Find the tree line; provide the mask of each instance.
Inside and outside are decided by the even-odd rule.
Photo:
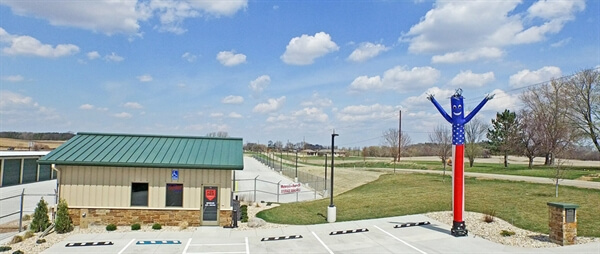
[[[0,132],[0,138],[8,138],[26,140],[48,140],[63,141],[68,140],[76,135],[71,132],[62,133],[56,132],[44,132],[40,133],[30,132],[11,132],[7,131],[5,132]]]

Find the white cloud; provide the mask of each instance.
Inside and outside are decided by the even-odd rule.
[[[10,55],[30,55],[51,58],[56,58],[75,54],[79,52],[79,47],[72,44],[59,44],[55,46],[47,44],[43,44],[38,40],[30,36],[25,36],[11,35],[2,28],[0,26],[0,42],[10,44],[10,46],[3,48],[3,53]]]
[[[197,56],[192,54],[193,53],[185,52],[182,56],[182,58],[189,62],[194,62],[197,58]]]
[[[58,26],[68,26],[103,32],[107,34],[122,33],[132,34],[137,32],[139,28],[138,20],[144,20],[148,17],[148,13],[144,12],[143,3],[137,3],[137,1],[112,1],[108,0],[86,1],[31,1],[7,0],[2,3],[10,6],[14,13],[21,15],[31,16],[46,19],[53,25]]]
[[[90,104],[82,104],[79,108],[83,110],[90,110],[94,109],[94,106]]]
[[[233,15],[238,11],[247,7],[247,0],[215,1],[191,1],[187,0],[183,1],[175,0],[152,0],[149,5],[149,9],[158,14],[161,25],[162,26],[158,27],[159,31],[170,32],[177,34],[181,34],[187,31],[181,25],[185,19],[206,16],[211,16],[218,17],[222,15],[229,16]]]
[[[550,46],[555,48],[557,47],[561,47],[566,45],[571,42],[572,37],[567,37],[569,38],[566,38],[557,42],[551,44]]]
[[[496,89],[490,93],[494,95],[493,99],[487,102],[482,111],[501,112],[507,109],[512,111],[516,111],[520,104],[519,95],[518,93],[512,95],[505,92],[499,89]]]
[[[8,76],[4,76],[0,79],[2,80],[15,83],[24,81],[24,77],[20,75],[12,75]]]
[[[263,75],[250,82],[249,86],[252,91],[259,93],[261,92],[269,85],[271,81],[270,76],[266,75]]]
[[[312,36],[305,34],[299,37],[292,38],[286,48],[286,50],[280,58],[287,64],[296,65],[308,65],[314,63],[315,59],[323,56],[331,52],[337,51],[339,48],[336,43],[332,41],[330,35],[324,32],[320,32]]]
[[[11,129],[13,125],[16,126],[21,125],[25,126],[29,125],[33,125],[42,121],[64,121],[60,115],[56,113],[54,109],[39,105],[33,98],[9,91],[5,90],[0,90],[0,119],[2,119],[2,124],[3,128]]]
[[[460,86],[464,88],[481,87],[495,80],[494,72],[489,72],[478,74],[474,73],[470,70],[462,71],[453,78],[450,82],[451,85],[456,86]]]
[[[240,104],[244,102],[244,98],[242,96],[238,96],[230,95],[224,98],[223,98],[221,102],[225,104]]]
[[[267,113],[276,111],[280,109],[283,105],[287,97],[283,96],[282,97],[275,99],[271,98],[265,103],[261,103],[255,106],[253,110],[253,112],[262,113]]]
[[[305,108],[297,111],[292,114],[295,117],[305,122],[318,122],[322,123],[327,122],[329,116],[320,109],[313,107],[308,107],[310,108]]]
[[[224,114],[219,112],[214,112],[216,113],[211,113],[209,116],[213,118],[218,118],[223,117]]]
[[[91,51],[93,52],[88,52],[86,55],[89,60],[92,60],[100,58],[100,54],[96,51]]]
[[[454,52],[450,52],[443,55],[436,55],[432,57],[432,63],[457,63],[475,61],[481,59],[497,59],[503,57],[505,53],[501,49],[493,47],[481,47],[483,48],[478,48],[458,51]]]
[[[428,66],[424,67],[414,67],[410,70],[405,66],[397,66],[384,72],[383,77],[377,76],[372,77],[364,76],[358,76],[351,84],[349,89],[357,91],[372,90],[395,90],[400,92],[404,91],[417,89],[421,87],[425,87],[430,86],[436,83],[440,76],[440,72],[436,69]]]
[[[537,84],[543,82],[549,81],[553,78],[557,78],[562,76],[562,73],[559,67],[553,66],[545,66],[535,71],[531,71],[528,69],[524,69],[513,75],[509,79],[509,85],[514,88],[517,88]]]
[[[143,107],[142,105],[136,102],[128,102],[124,104],[123,107],[133,109],[142,109]]]
[[[235,54],[235,51],[231,50],[233,51],[222,51],[217,54],[216,59],[223,65],[228,67],[238,65],[246,62],[246,55],[242,54]]]
[[[327,98],[321,98],[319,94],[315,92],[311,97],[309,100],[304,101],[300,103],[301,106],[308,107],[329,107],[333,105],[333,103],[331,99]]]
[[[426,13],[419,23],[415,25],[405,34],[399,40],[409,42],[409,51],[413,53],[431,53],[454,52],[484,48],[499,48],[504,46],[539,42],[545,39],[547,35],[556,33],[563,29],[565,23],[573,19],[576,12],[582,11],[585,7],[584,0],[564,1],[538,1],[531,5],[526,12],[519,12],[520,1],[489,1],[485,0],[473,1],[443,1],[436,1],[435,7]]]
[[[107,55],[103,58],[107,61],[112,62],[120,62],[124,60],[124,58],[120,56],[113,52],[109,55]]]
[[[153,78],[151,75],[145,74],[144,75],[138,76],[137,75],[137,79],[141,82],[150,82],[154,79]]]
[[[129,113],[125,112],[122,112],[120,113],[113,114],[114,117],[119,118],[125,119],[130,118],[133,116]]]
[[[10,6],[13,12],[19,15],[32,16],[48,20],[54,26],[67,26],[80,28],[104,33],[109,35],[119,33],[134,35],[139,33],[140,21],[145,21],[157,15],[161,25],[154,27],[160,31],[172,32],[179,34],[187,31],[181,27],[185,19],[204,16],[210,17],[230,16],[247,7],[247,0],[209,1],[173,0],[127,1],[100,0],[90,1],[37,1],[3,0],[3,4]]]
[[[348,58],[348,60],[356,62],[362,62],[372,58],[375,57],[381,53],[386,51],[390,49],[384,45],[380,44],[376,44],[369,42],[365,42],[367,43],[361,43],[358,48],[353,51]]]
[[[360,122],[365,121],[384,120],[388,120],[393,118],[397,118],[399,107],[392,106],[386,105],[382,105],[377,103],[372,105],[360,105],[348,106],[344,108],[337,113],[337,117],[340,121],[347,122]]]
[[[228,114],[228,117],[231,118],[242,118],[242,115],[235,112],[232,112]]]

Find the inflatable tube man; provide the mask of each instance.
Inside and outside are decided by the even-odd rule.
[[[435,99],[433,95],[429,95],[428,98],[447,121],[452,124],[452,142],[453,146],[452,155],[453,177],[452,176],[453,216],[453,223],[451,233],[454,236],[466,236],[468,233],[463,219],[464,209],[464,139],[465,141],[464,125],[469,122],[488,101],[493,98],[493,95],[487,95],[479,105],[465,117],[464,112],[462,89],[457,89],[455,93],[451,98],[451,116],[446,112]]]

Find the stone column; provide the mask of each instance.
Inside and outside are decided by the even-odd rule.
[[[576,208],[578,208],[578,205],[566,203],[549,202],[547,203],[549,210],[549,222],[550,232],[549,237],[552,242],[562,245],[570,245],[575,244],[577,235],[577,229]]]

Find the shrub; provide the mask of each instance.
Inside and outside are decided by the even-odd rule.
[[[503,230],[499,233],[503,236],[506,237],[510,236],[515,235],[515,232],[506,230]]]
[[[117,228],[118,227],[114,224],[109,224],[106,226],[106,230],[109,231],[115,231]]]
[[[25,215],[23,215],[23,220],[26,221],[30,220],[31,219],[31,215],[27,214]]]
[[[131,226],[131,230],[139,230],[141,229],[141,225],[138,223],[133,224]]]
[[[55,229],[57,233],[65,233],[69,232],[73,230],[73,225],[69,216],[68,211],[68,205],[64,199],[62,199],[59,201],[55,223]]]
[[[36,234],[35,233],[31,231],[27,231],[23,236],[23,239],[27,239],[32,237]]]
[[[13,244],[18,243],[23,241],[23,237],[19,235],[15,235],[11,240],[10,243]]]
[[[160,230],[162,228],[161,224],[157,223],[155,223],[152,225],[152,229],[156,230]]]
[[[183,221],[179,223],[179,226],[180,230],[184,230],[188,228],[189,224],[187,221]]]
[[[489,223],[493,222],[494,220],[495,214],[495,210],[490,210],[486,212],[485,213],[483,219],[484,222]]]
[[[47,241],[43,238],[36,240],[37,245],[38,244],[44,243]]]
[[[37,205],[34,212],[33,219],[30,225],[30,229],[35,232],[41,232],[45,230],[50,224],[50,220],[49,220],[47,203],[41,198]]]
[[[20,250],[16,250],[18,251],[15,251],[11,254],[24,254],[24,252]]]
[[[12,249],[12,247],[8,246],[0,246],[0,252],[4,252],[8,251]]]
[[[243,205],[240,207],[241,217],[241,222],[244,223],[248,222],[248,215],[247,211],[248,207],[247,205]]]

